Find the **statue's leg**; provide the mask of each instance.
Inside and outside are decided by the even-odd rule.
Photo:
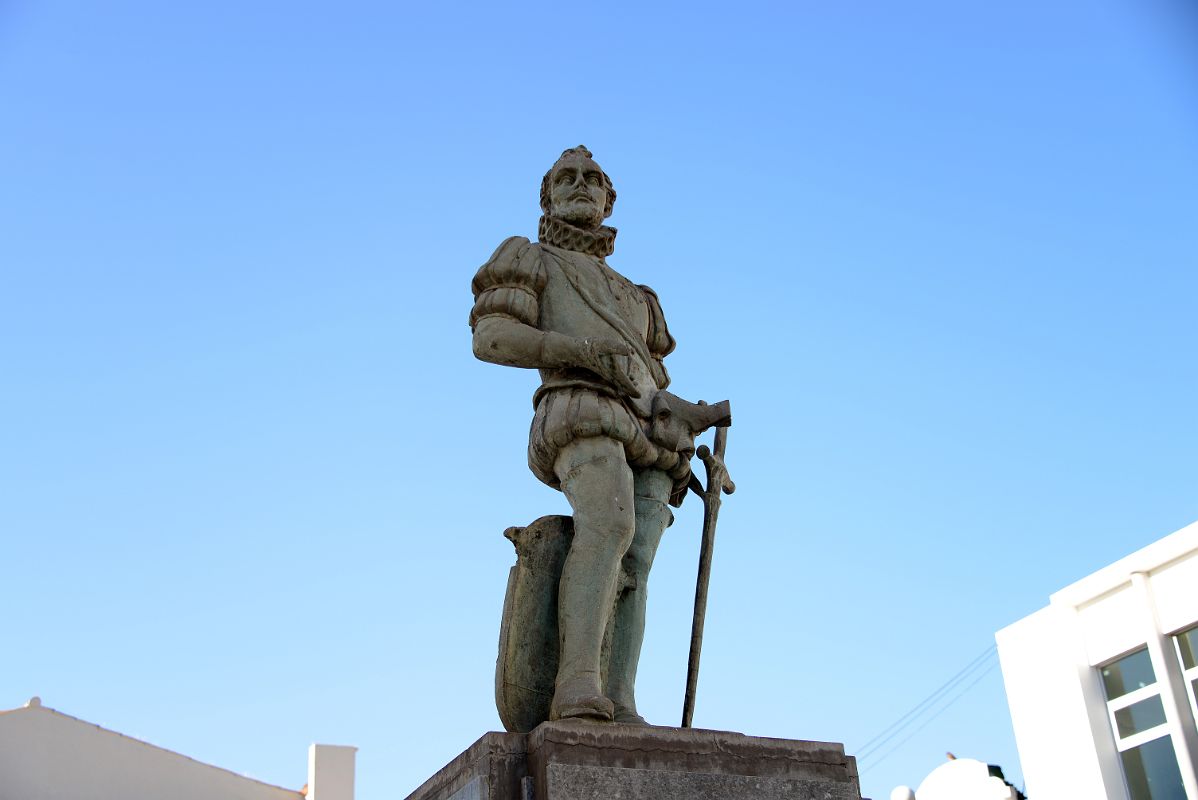
[[[570,717],[588,717],[609,720],[613,717],[613,704],[603,693],[600,681],[600,662],[603,637],[613,606],[621,559],[633,539],[635,524],[633,477],[621,443],[603,436],[578,439],[561,448],[554,466],[563,492],[573,508],[574,536],[559,585],[558,608],[560,646],[558,670],[550,716],[554,719]]]
[[[614,613],[612,639],[607,679],[607,696],[615,703],[615,721],[631,724],[648,724],[636,711],[634,685],[644,635],[648,577],[659,544],[665,529],[672,521],[672,514],[667,504],[672,486],[671,477],[659,470],[646,470],[635,474],[634,485],[636,517],[635,535],[632,544],[623,558],[624,568],[633,579],[633,586],[619,596]]]

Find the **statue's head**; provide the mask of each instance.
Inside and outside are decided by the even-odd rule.
[[[616,196],[611,180],[592,158],[592,153],[583,145],[565,151],[543,178],[540,193],[540,204],[544,213],[580,227],[597,228],[612,212]]]

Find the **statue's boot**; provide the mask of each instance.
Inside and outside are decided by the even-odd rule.
[[[636,526],[633,542],[623,559],[624,569],[631,578],[630,587],[620,595],[616,603],[607,676],[607,695],[614,702],[614,721],[625,724],[640,725],[650,724],[637,712],[635,698],[635,680],[644,635],[649,573],[664,531],[672,522],[673,516],[666,502],[673,484],[667,473],[656,470],[637,473],[635,477],[635,492]]]
[[[569,553],[564,564],[558,592],[559,664],[549,719],[582,718],[610,721],[614,718],[614,703],[603,694],[600,677],[600,663],[604,633],[613,609],[621,559],[631,543],[635,530],[632,472],[626,462],[622,444],[606,437],[589,437],[571,442],[560,450],[555,467],[562,489],[574,510],[574,535]]]
[[[598,676],[575,675],[574,680],[557,684],[549,715],[551,720],[572,719],[588,719],[606,722],[614,721],[615,711],[613,702],[598,691]]]

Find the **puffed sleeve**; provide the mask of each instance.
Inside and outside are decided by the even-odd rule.
[[[640,285],[649,310],[649,323],[646,341],[650,354],[654,362],[651,367],[659,388],[666,388],[671,380],[662,360],[675,349],[676,342],[669,332],[657,294],[648,286]]]
[[[475,302],[470,314],[469,323],[472,330],[482,318],[495,315],[506,316],[535,327],[539,318],[539,298],[547,280],[547,272],[542,262],[540,250],[523,237],[511,237],[501,243],[489,260],[479,270],[471,283]]]
[[[675,349],[676,342],[669,332],[658,296],[650,287],[642,285],[640,287],[644,293],[648,305],[650,318],[647,342],[651,355],[659,361],[663,359]]]

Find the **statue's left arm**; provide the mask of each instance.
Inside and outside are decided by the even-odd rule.
[[[650,368],[655,370],[660,369],[660,375],[656,376],[659,388],[663,389],[667,387],[670,381],[668,373],[663,362],[664,358],[675,350],[676,342],[669,332],[659,298],[655,292],[649,286],[641,285],[638,287],[643,291],[649,311],[649,325],[646,340],[650,354],[654,361]]]

